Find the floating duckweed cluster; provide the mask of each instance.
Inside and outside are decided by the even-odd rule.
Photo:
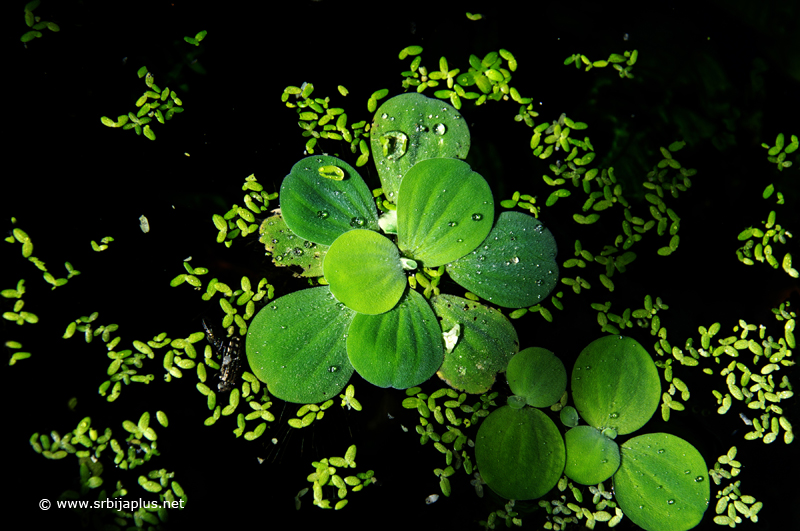
[[[636,62],[638,57],[638,50],[625,51],[623,55],[611,53],[607,60],[601,60],[591,61],[587,56],[580,54],[575,54],[569,57],[564,61],[564,65],[575,64],[576,68],[580,69],[583,64],[587,72],[593,68],[603,68],[612,65],[619,73],[620,78],[627,78],[631,79],[635,77],[631,72],[633,66]]]
[[[184,36],[184,41],[195,46],[199,46],[200,42],[204,39],[207,34],[206,29],[197,33],[194,37]]]
[[[312,483],[312,488],[314,499],[313,504],[321,508],[331,509],[331,500],[323,497],[323,487],[328,486],[336,488],[339,500],[333,508],[339,510],[345,507],[348,502],[346,498],[349,486],[351,492],[359,492],[365,487],[376,482],[373,471],[371,470],[344,477],[337,474],[338,469],[355,468],[356,445],[351,445],[347,450],[344,457],[331,457],[312,462],[312,466],[317,470],[307,477],[308,481]],[[298,511],[301,505],[300,498],[308,492],[309,488],[303,488],[295,498],[295,507]]]
[[[785,146],[785,139],[783,133],[779,133],[776,138],[774,147],[766,143],[761,143],[762,147],[768,150],[768,161],[776,164],[778,170],[781,171],[785,168],[789,168],[793,162],[785,160],[786,156],[796,151],[800,145],[800,141],[796,135],[791,135],[791,143],[787,146]]]
[[[224,243],[226,247],[230,247],[234,239],[240,236],[244,237],[250,234],[258,233],[259,226],[254,215],[260,215],[268,211],[270,200],[277,199],[278,193],[269,194],[264,191],[263,187],[257,180],[253,174],[245,178],[242,190],[246,192],[243,199],[245,208],[235,204],[224,215],[214,214],[211,219],[218,231],[217,243]]]
[[[598,170],[579,167],[590,163],[595,153],[590,152],[583,159],[569,160],[577,153],[573,150],[565,165],[560,160],[549,166],[555,177],[543,175],[546,185],[558,187],[570,181],[575,189],[580,186],[588,196],[582,207],[583,214],[573,214],[573,220],[580,224],[593,224],[600,219],[601,213],[617,205],[623,207],[622,233],[617,235],[613,245],[604,245],[601,251],[593,253],[576,240],[574,258],[567,258],[562,265],[566,269],[573,268],[586,269],[589,263],[595,262],[606,269],[596,277],[606,289],[613,292],[616,286],[612,278],[615,272],[625,273],[625,267],[638,257],[630,248],[642,239],[644,234],[654,228],[659,236],[669,235],[668,244],[658,249],[658,255],[667,256],[679,248],[680,239],[679,232],[681,217],[663,201],[667,192],[674,198],[678,198],[680,193],[688,190],[691,185],[690,177],[696,174],[696,170],[683,168],[673,155],[684,146],[685,142],[674,142],[667,148],[660,148],[663,157],[647,175],[647,181],[642,184],[649,191],[645,195],[652,219],[648,220],[634,215],[612,168]],[[567,150],[565,132],[571,127],[583,128],[585,124],[576,124],[563,113],[558,121],[545,130],[545,143]],[[533,196],[515,191],[511,199],[502,200],[501,205],[506,208],[522,207],[538,217],[542,207],[537,207]],[[578,275],[573,278],[563,276],[560,282],[571,287],[575,295],[592,288],[592,283],[583,275]],[[572,191],[566,188],[557,188],[547,198],[544,206],[551,207],[560,199],[572,196]],[[560,296],[551,298],[555,308],[564,309]],[[540,312],[548,321],[552,321],[552,314],[539,306]],[[518,318],[528,312],[516,311],[511,317]],[[669,175],[669,169],[678,170],[680,175]],[[588,138],[584,142],[591,148]]]
[[[169,502],[172,508],[183,509],[188,499],[182,487],[174,478],[175,474],[164,469],[152,470],[145,475],[138,476],[138,483],[145,491],[159,495],[160,504],[141,504],[141,500],[130,502],[124,498],[128,493],[121,481],[117,481],[114,492],[108,495],[105,489],[101,489],[104,484],[103,473],[105,468],[99,458],[108,450],[113,451],[115,468],[122,470],[131,470],[143,466],[154,457],[159,456],[156,432],[150,423],[151,414],[145,411],[136,423],[129,420],[123,421],[122,426],[128,434],[124,441],[113,438],[112,429],[106,428],[103,433],[91,426],[91,417],[84,417],[75,429],[63,436],[54,430],[48,435],[34,433],[29,440],[34,451],[49,459],[60,460],[71,454],[78,458],[80,487],[79,491],[67,490],[60,495],[60,500],[79,500],[93,489],[99,489],[97,500],[107,504],[107,499],[116,498],[114,508],[106,505],[99,505],[107,508],[91,513],[101,521],[107,518],[119,524],[141,527],[144,522],[155,526],[167,521],[167,509],[164,502]],[[161,410],[155,414],[159,424],[166,428],[169,424],[167,415]],[[77,507],[78,511],[88,513],[89,509]],[[136,509],[131,512],[123,509]]]
[[[298,429],[310,426],[314,420],[321,420],[324,416],[326,409],[333,405],[333,400],[329,399],[320,405],[312,404],[305,404],[299,408],[296,414],[296,418],[292,418],[288,420],[289,426]],[[353,388],[352,384],[348,387]]]
[[[746,265],[754,265],[754,260],[760,262],[766,262],[775,269],[782,267],[785,272],[794,278],[799,278],[800,274],[792,265],[792,257],[790,253],[785,253],[780,263],[774,254],[773,244],[785,244],[792,234],[776,222],[776,211],[770,210],[766,221],[762,221],[763,229],[751,226],[743,230],[738,236],[738,240],[746,242],[736,250],[737,259]],[[791,166],[792,162],[784,160],[786,155],[794,152],[798,147],[798,138],[793,135],[791,144],[782,152],[784,145],[784,134],[779,134],[776,140],[776,145],[772,147],[765,143],[761,145],[769,151],[769,161],[777,163],[778,170]],[[775,192],[775,185],[771,183],[765,187],[762,195],[763,199],[769,199]],[[777,195],[777,205],[785,204],[783,194],[778,190]]]
[[[65,267],[67,271],[67,277],[57,278],[50,272],[43,261],[32,255],[33,245],[31,238],[27,233],[18,227],[13,227],[11,235],[5,238],[5,242],[13,244],[18,241],[22,246],[22,256],[36,266],[43,274],[43,279],[52,286],[51,291],[64,285],[73,277],[82,273],[75,269],[70,262],[65,262]],[[25,303],[22,297],[27,291],[24,278],[17,282],[16,288],[3,289],[0,294],[4,299],[16,299],[12,310],[3,312],[3,318],[20,326],[24,324],[35,324],[39,322],[39,317],[34,313],[23,310]],[[32,354],[26,351],[18,351],[23,347],[20,342],[13,340],[7,340],[4,345],[10,350],[16,350],[9,360],[9,366],[13,366],[19,361],[30,358]],[[14,225],[18,222],[13,216],[10,221]]]
[[[429,395],[421,392],[421,388],[415,387],[406,390],[407,397],[402,404],[405,409],[416,409],[420,416],[415,430],[420,436],[420,444],[424,445],[429,441],[433,441],[434,448],[445,456],[445,468],[435,468],[434,473],[439,479],[439,484],[442,494],[449,497],[451,492],[449,477],[462,467],[467,476],[471,476],[476,468],[466,448],[474,448],[474,442],[460,428],[466,429],[477,426],[481,419],[489,415],[490,409],[496,407],[494,400],[498,396],[497,392],[480,395],[480,400],[471,405],[466,404],[467,394],[458,392],[449,388],[442,388]],[[446,428],[446,432],[440,433],[436,431],[436,426],[430,419],[432,415],[437,424]],[[449,398],[442,404],[437,406],[436,401],[441,398]],[[482,496],[482,488],[480,482],[476,485],[476,492],[480,488],[479,496]],[[468,418],[457,416],[457,412],[472,415]]]
[[[613,492],[605,490],[603,482],[595,486],[588,486],[589,492],[592,496],[591,504],[582,505],[584,501],[583,491],[569,480],[566,475],[561,477],[557,485],[558,491],[563,492],[569,489],[574,501],[567,501],[567,495],[562,495],[558,498],[550,500],[539,500],[538,505],[546,510],[548,516],[544,528],[548,530],[559,531],[571,523],[575,524],[580,523],[582,519],[586,519],[584,525],[590,529],[594,529],[597,522],[605,522],[610,527],[615,527],[622,519],[624,514],[613,499]],[[613,509],[613,514],[609,511]]]
[[[159,123],[164,124],[166,120],[171,120],[174,114],[183,113],[182,100],[166,86],[162,91],[154,82],[154,77],[144,65],[136,72],[139,78],[145,77],[145,82],[148,89],[136,102],[137,112],[130,112],[126,115],[119,115],[116,122],[105,116],[101,116],[101,122],[106,126],[111,128],[134,129],[137,135],[143,134],[149,139],[153,141],[157,138],[149,125],[154,117]],[[148,99],[152,100],[148,104]]]
[[[303,131],[302,136],[310,139],[305,144],[306,154],[314,154],[314,149],[319,138],[349,142],[352,154],[361,151],[356,165],[360,167],[366,164],[369,159],[369,148],[368,143],[370,124],[363,120],[352,124],[348,127],[347,121],[348,117],[343,108],[339,107],[330,107],[330,97],[320,98],[310,98],[314,90],[314,85],[310,83],[303,83],[301,87],[287,86],[281,96],[281,100],[289,107],[297,110],[299,120],[298,125]],[[389,94],[387,88],[374,92],[369,100],[369,107],[376,106],[378,100]],[[342,96],[346,96],[349,92],[343,86],[339,86],[339,91]],[[317,132],[317,126],[323,129]],[[375,112],[373,107],[370,112]]]
[[[108,247],[108,243],[114,241],[114,237],[108,236],[103,238],[102,237],[100,244],[99,244],[93,240],[90,242],[92,249],[96,252],[100,252],[106,250]]]
[[[505,504],[504,508],[491,512],[486,520],[481,520],[478,524],[487,530],[491,529],[495,529],[498,520],[503,521],[508,529],[513,525],[518,527],[522,527],[522,518],[517,518],[518,512],[514,511],[515,500],[510,500]]]
[[[769,214],[767,221],[763,222],[764,230],[757,227],[749,227],[741,232],[738,236],[738,241],[745,241],[744,245],[736,250],[737,259],[746,265],[753,265],[755,260],[759,262],[766,262],[777,270],[780,265],[785,272],[795,279],[800,275],[797,270],[792,267],[792,257],[790,253],[785,253],[781,262],[774,256],[772,245],[777,243],[786,244],[788,238],[792,238],[792,234],[776,222],[776,213],[773,209]]]
[[[33,11],[40,5],[40,0],[32,0],[25,5],[24,12],[24,17],[26,25],[32,29],[21,36],[20,41],[26,43],[36,38],[41,38],[42,36],[41,30],[46,28],[53,32],[60,32],[60,27],[54,22],[43,21],[40,16],[34,16]]]
[[[743,522],[743,518],[750,519],[753,524],[758,522],[758,514],[763,506],[763,502],[757,501],[755,497],[741,494],[740,489],[741,481],[737,480],[716,492],[717,502],[715,508],[716,515],[713,521],[719,525],[726,525],[733,527]],[[739,475],[741,471],[741,463],[735,460],[737,449],[734,445],[726,454],[719,457],[713,468],[708,471],[716,485],[720,485],[723,479],[730,479]],[[723,469],[724,465],[730,466],[730,471]]]

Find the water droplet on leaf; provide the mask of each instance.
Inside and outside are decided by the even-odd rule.
[[[475,213],[471,216],[474,221],[480,221],[483,217],[483,215],[479,213]]]
[[[396,160],[402,157],[406,152],[408,142],[408,138],[406,134],[400,131],[391,131],[386,133],[380,138],[380,142],[383,149],[383,154],[387,159]]]

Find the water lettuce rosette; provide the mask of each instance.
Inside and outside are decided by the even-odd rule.
[[[373,127],[373,154],[384,189],[392,189],[387,174],[399,185],[391,194],[392,204],[381,217],[372,193],[352,165],[329,155],[309,156],[296,163],[283,182],[280,193],[282,219],[270,219],[266,240],[278,247],[280,238],[292,242],[277,259],[309,255],[329,285],[298,291],[270,302],[259,312],[249,327],[246,349],[251,370],[277,398],[299,403],[322,402],[341,392],[355,369],[368,382],[381,387],[408,388],[422,383],[437,373],[453,387],[477,394],[486,390],[518,349],[517,335],[509,320],[494,308],[432,289],[445,273],[464,288],[498,306],[515,309],[539,303],[554,287],[557,281],[556,246],[551,233],[534,217],[518,212],[505,212],[495,218],[493,195],[486,180],[457,156],[466,156],[462,146],[469,146],[467,126],[460,120],[461,130],[450,122],[460,119],[453,108],[433,114],[423,105],[447,105],[416,94],[395,97],[378,109]],[[447,129],[454,130],[452,150],[447,150]],[[406,168],[399,165],[407,157],[415,163]],[[391,123],[391,132],[379,125],[384,122]],[[426,153],[425,145],[434,145],[436,149]]]

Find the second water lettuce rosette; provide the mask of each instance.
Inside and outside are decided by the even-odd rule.
[[[370,190],[353,167],[334,156],[310,156],[296,163],[281,185],[281,215],[298,250],[315,244],[323,250],[322,270],[328,285],[306,289],[271,301],[256,315],[249,328],[245,349],[251,369],[275,397],[294,403],[322,402],[342,391],[354,370],[373,385],[403,389],[420,384],[437,373],[452,386],[472,393],[485,391],[519,348],[515,330],[501,313],[486,306],[447,294],[428,300],[408,278],[421,271],[447,271],[455,282],[499,306],[514,308],[537,304],[553,289],[557,281],[556,248],[553,237],[538,220],[523,213],[506,212],[495,218],[493,196],[486,180],[463,161],[455,158],[419,158],[398,180],[396,209],[380,219]]]

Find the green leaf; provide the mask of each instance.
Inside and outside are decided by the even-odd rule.
[[[549,350],[537,347],[529,347],[519,352],[510,360],[506,371],[506,375],[510,389],[516,395],[524,397],[529,405],[535,407],[548,407],[559,401],[566,389],[567,377],[566,370],[562,362]]]
[[[334,241],[324,258],[323,269],[326,279],[330,285],[331,292],[337,300],[357,312],[372,315],[388,312],[400,300],[407,283],[397,248],[390,240],[374,231],[359,229],[346,232]]]
[[[595,485],[608,479],[616,472],[620,464],[620,453],[618,444],[607,437],[594,427],[585,425],[575,427],[566,433],[565,440],[567,455],[565,474],[575,482],[585,485]]]
[[[492,413],[481,424],[476,440],[475,452],[477,465],[483,479],[494,492],[506,499],[527,500],[541,497],[556,485],[564,469],[565,463],[565,447],[560,432],[552,420],[539,410],[527,407],[518,410],[504,405]]]
[[[323,275],[323,259],[330,246],[313,243],[298,237],[287,226],[282,216],[276,215],[268,218],[262,222],[259,231],[261,235],[260,240],[265,246],[266,251],[272,254],[274,264],[278,266],[299,266],[303,268],[302,277],[315,277]]]
[[[328,287],[317,287],[296,292],[279,298],[267,304],[255,317],[248,328],[246,343],[246,352],[251,372],[266,384],[270,393],[280,399],[296,403],[320,403],[341,392],[354,371],[347,356],[345,336],[355,313],[334,299]]]
[[[335,157],[320,155],[305,158],[296,163],[281,185],[280,196],[281,212],[289,228],[296,234],[305,240],[320,244],[331,245],[338,236],[354,228],[378,230],[378,215],[370,191],[355,169],[345,162]],[[335,166],[342,169],[345,175],[343,179],[339,181],[323,177],[320,173],[319,167]]]
[[[470,138],[468,126],[458,111],[448,103],[412,92],[393,97],[382,104],[376,111],[370,134],[371,149],[383,189],[390,202],[396,203],[401,181],[410,168],[420,161],[433,158],[466,158],[470,145]]]
[[[621,508],[630,520],[647,531],[685,531],[694,527],[701,521],[709,503],[710,489],[706,463],[696,448],[683,439],[664,433],[655,433],[632,438],[621,446],[621,465],[614,477],[615,494]]]
[[[538,220],[522,212],[502,212],[495,226],[481,244],[471,253],[447,265],[448,272],[457,283],[483,298],[502,307],[516,308],[530,306],[541,302],[556,287],[559,269],[556,261],[557,247],[551,232]]]
[[[630,433],[644,426],[655,412],[660,402],[661,390],[660,380],[655,364],[647,351],[632,338],[614,335],[609,335],[593,341],[581,353],[576,361],[571,382],[574,403],[582,418],[590,425],[600,430],[611,428],[621,435]]]
[[[348,330],[347,349],[349,358],[356,371],[366,380],[376,386],[403,389],[415,386],[429,379],[441,365],[443,358],[442,333],[437,320],[427,300],[418,292],[411,290],[393,310],[379,315],[357,314]]]
[[[515,329],[509,320],[499,312],[476,302],[452,295],[441,295],[430,299],[434,312],[440,320],[442,330],[451,330],[456,324],[460,325],[461,332],[452,351],[445,354],[443,363],[437,374],[451,387],[470,393],[482,393],[488,390],[495,381],[496,373],[505,370],[510,359],[517,353],[519,346],[518,336]]]
[[[455,159],[430,159],[419,162],[405,175],[401,187],[397,211],[398,231],[398,244],[404,256],[423,262],[424,267],[437,267],[462,257],[477,247],[490,232],[494,216],[493,197],[487,182],[465,162]]]

